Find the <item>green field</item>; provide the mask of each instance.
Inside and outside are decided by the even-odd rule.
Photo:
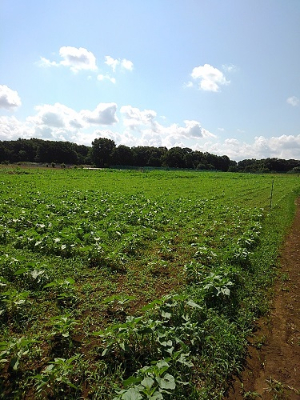
[[[278,249],[291,222],[295,211],[294,201],[300,190],[300,178],[295,175],[265,175],[168,171],[136,171],[61,169],[26,169],[2,166],[0,175],[0,398],[49,399],[220,399],[226,391],[230,377],[242,369],[248,338],[254,328],[254,320],[266,311],[271,287],[277,272]]]

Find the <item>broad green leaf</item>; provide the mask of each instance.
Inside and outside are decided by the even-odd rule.
[[[153,386],[154,382],[154,381],[151,377],[148,377],[144,378],[141,382],[142,385],[148,389],[149,389]]]
[[[167,373],[163,378],[157,378],[158,383],[161,388],[163,389],[170,390],[174,390],[176,386],[174,377],[171,375]]]
[[[158,392],[154,393],[149,399],[150,400],[163,400],[163,396],[162,393]]]
[[[141,378],[135,377],[134,376],[130,376],[130,377],[123,381],[124,388],[125,387],[127,387],[132,385],[136,385],[136,384],[141,382]]]
[[[138,388],[130,388],[129,390],[124,393],[121,397],[122,400],[141,400],[143,398]]]
[[[187,304],[191,307],[194,308],[202,309],[202,307],[198,304],[196,303],[192,300],[188,300]]]

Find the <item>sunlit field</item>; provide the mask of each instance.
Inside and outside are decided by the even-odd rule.
[[[299,194],[300,178],[295,175],[265,175],[179,171],[133,171],[66,169],[26,169],[7,166],[0,170],[0,398],[99,399],[220,399],[226,391],[230,377],[241,370],[246,352],[247,339],[253,330],[254,320],[267,310],[269,292],[276,274],[278,249],[293,218],[295,197]]]

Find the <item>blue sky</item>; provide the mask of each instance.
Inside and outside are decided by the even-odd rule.
[[[131,146],[144,145],[173,147],[180,146],[227,156],[235,160],[272,157],[300,159],[300,0],[96,0],[2,0],[0,6],[0,141],[34,137],[50,140],[65,140],[89,146],[96,137],[109,137],[117,143]]]

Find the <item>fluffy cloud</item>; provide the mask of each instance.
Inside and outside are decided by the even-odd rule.
[[[14,140],[20,138],[29,138],[34,137],[49,140],[54,140],[69,141],[82,144],[89,145],[96,136],[92,131],[93,127],[104,125],[112,125],[118,121],[116,114],[117,105],[114,103],[99,103],[95,110],[82,110],[78,112],[60,103],[56,103],[53,105],[46,104],[35,107],[36,114],[28,117],[24,122],[22,122],[13,117],[0,117],[0,140]]]
[[[200,147],[195,147],[202,151],[206,151],[221,155],[225,154],[231,159],[239,161],[245,159],[255,159],[272,158],[295,159],[299,159],[300,143],[300,135],[280,135],[282,136],[268,138],[261,136],[255,137],[254,141],[251,143],[242,142],[236,139],[230,138],[221,143],[221,142],[214,143],[208,142]]]
[[[68,107],[59,103],[55,103],[54,105],[48,105],[36,106],[35,109],[37,113],[35,116],[27,118],[27,121],[35,125],[39,126],[43,125],[49,128],[62,128],[71,130],[83,128],[85,124],[80,114]]]
[[[21,137],[24,138],[28,138],[33,137],[34,133],[34,131],[31,126],[26,125],[26,124],[21,122],[17,119],[14,117],[1,116],[3,117],[0,117],[0,140],[15,140]]]
[[[115,73],[115,71],[118,64],[119,66],[119,60],[115,59],[114,59],[110,56],[105,56],[105,64],[106,64],[112,68]]]
[[[96,59],[93,53],[82,47],[78,48],[69,46],[64,46],[60,48],[59,53],[62,59],[63,60],[58,63],[54,61],[51,61],[43,57],[42,56],[39,65],[46,67],[54,66],[58,66],[62,65],[63,66],[68,67],[75,73],[81,70],[97,70]]]
[[[78,48],[67,46],[63,46],[65,47],[61,47],[59,52],[63,60],[61,64],[65,66],[70,67],[72,71],[76,72],[82,69],[93,70],[97,69],[96,63],[96,59],[92,52],[89,51],[84,48]]]
[[[78,112],[60,103],[56,103],[53,105],[44,105],[35,107],[37,113],[35,116],[27,118],[27,122],[31,123],[36,126],[43,126],[52,129],[63,129],[72,132],[74,132],[83,128],[87,128],[91,125],[111,125],[117,122],[118,120],[116,116],[117,105],[114,103],[99,103],[95,110],[82,110]]]
[[[201,127],[200,123],[197,121],[189,120],[185,120],[184,122],[186,126],[182,128],[180,127],[177,128],[178,132],[183,136],[187,138],[193,138],[197,139],[198,138],[208,137],[211,136],[211,137],[215,136],[205,129]]]
[[[114,72],[116,71],[117,66],[119,66],[119,65],[125,69],[130,70],[130,71],[133,70],[133,65],[132,61],[125,59],[115,59],[110,56],[105,56],[105,64],[106,64],[111,67]]]
[[[195,67],[192,72],[191,76],[195,82],[199,83],[199,89],[206,91],[211,91],[215,92],[219,91],[221,85],[226,85],[231,82],[227,80],[222,72],[216,68],[208,64],[204,64],[206,65]]]
[[[0,85],[0,108],[4,108],[9,110],[13,110],[21,105],[21,100],[17,92],[9,88],[8,86],[4,85]]]
[[[215,136],[201,126],[198,121],[190,120],[184,120],[184,126],[176,124],[172,124],[168,126],[165,126],[159,123],[156,119],[157,113],[153,110],[140,110],[129,105],[121,107],[121,112],[123,116],[123,124],[128,129],[124,131],[127,135],[127,143],[129,140],[129,136],[133,133],[137,132],[139,136],[135,138],[134,145],[161,146],[165,146],[168,148],[176,146],[186,147],[186,141],[197,140]]]
[[[121,66],[125,69],[132,71],[133,69],[133,62],[129,60],[125,59],[124,58],[121,62]]]
[[[142,111],[129,105],[127,106],[122,106],[120,110],[123,115],[124,119],[124,125],[130,128],[131,129],[137,129],[138,127],[142,127],[146,125],[151,125],[152,129],[155,130],[155,124],[156,126],[154,119],[156,116],[156,112],[152,110],[146,110]]]
[[[91,124],[110,125],[111,125],[118,122],[118,119],[116,115],[117,108],[117,104],[115,103],[100,103],[98,105],[94,111],[86,110],[81,111],[80,113],[83,119],[89,123]]]
[[[290,97],[286,100],[289,105],[290,103],[290,105],[295,107],[299,105],[300,100],[296,96],[292,96]]]

